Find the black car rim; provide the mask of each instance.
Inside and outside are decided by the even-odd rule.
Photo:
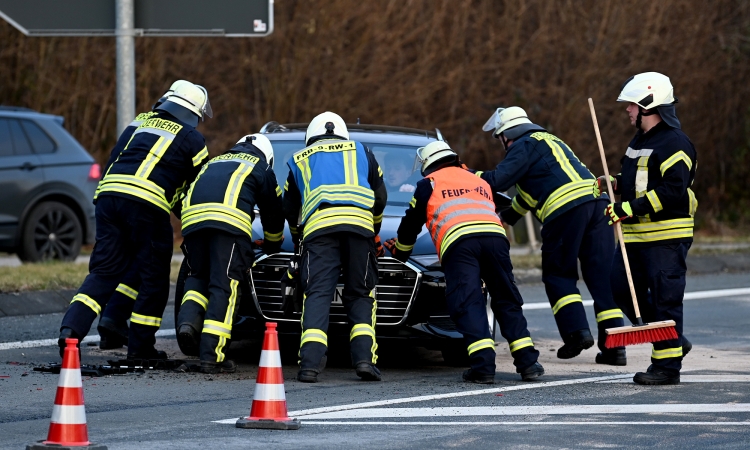
[[[56,209],[52,209],[39,219],[34,230],[34,235],[35,245],[38,254],[42,260],[55,259],[65,259],[71,257],[74,252],[74,244],[76,240],[76,228],[75,219],[66,215],[63,211]]]

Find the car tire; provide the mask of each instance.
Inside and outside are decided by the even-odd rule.
[[[178,318],[184,293],[185,283],[188,275],[189,269],[186,258],[182,260],[175,287],[174,308],[174,320],[175,332],[177,333],[179,326]],[[195,352],[190,349],[184,348],[180,345],[180,341],[178,340],[178,345],[183,354],[187,356],[198,356]]]
[[[53,201],[39,203],[28,216],[23,226],[21,238],[21,243],[18,253],[19,258],[25,262],[37,262],[50,260],[73,261],[80,253],[83,237],[83,230],[78,217],[71,208],[62,203]]]

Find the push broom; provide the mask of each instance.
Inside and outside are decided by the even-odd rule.
[[[636,318],[636,322],[631,326],[626,326],[606,329],[605,347],[610,348],[669,340],[678,338],[675,327],[676,323],[672,320],[662,321],[644,324],[640,312],[632,278],[620,221],[614,224],[624,262],[625,269]],[[588,102],[596,136],[603,167],[609,195],[614,195],[612,186],[594,107],[593,100],[589,97]]]

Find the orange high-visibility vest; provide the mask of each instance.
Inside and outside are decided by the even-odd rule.
[[[469,234],[484,233],[496,233],[505,235],[505,231],[496,213],[491,189],[488,183],[470,172],[458,167],[447,167],[432,173],[429,177],[433,186],[433,192],[428,202],[426,224],[441,259],[451,244],[460,238]]]

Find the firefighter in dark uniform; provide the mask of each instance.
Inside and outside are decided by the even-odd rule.
[[[131,267],[102,311],[97,328],[101,339],[99,345],[100,349],[115,349],[127,344],[129,331],[127,321],[130,317],[140,286],[140,277],[138,273],[138,264]],[[184,80],[177,80],[170,87],[156,102],[152,107],[151,111],[139,114],[126,128],[120,136],[112,152],[103,172],[104,175],[127,145],[136,129],[146,120],[157,114],[155,110],[160,106],[179,84],[184,83]]]
[[[170,209],[179,212],[178,201],[185,188],[194,178],[208,157],[204,138],[195,128],[204,115],[213,116],[205,88],[189,83],[184,83],[177,87],[167,100],[156,109],[156,113],[138,126],[123,151],[115,150],[119,155],[107,170],[95,195],[97,227],[96,243],[90,259],[90,273],[80,287],[62,321],[59,342],[61,355],[67,338],[84,339],[93,321],[102,310],[130,269],[137,261],[141,283],[130,319],[128,359],[147,359],[166,358],[166,354],[155,349],[155,338],[169,294],[169,277],[173,238],[169,215]]]
[[[342,299],[351,328],[350,343],[352,362],[358,376],[367,381],[379,381],[381,376],[377,366],[377,347],[375,330],[377,304],[374,290],[378,280],[378,269],[375,244],[387,198],[381,170],[372,152],[361,143],[350,140],[346,125],[341,117],[331,112],[325,112],[315,117],[308,127],[305,138],[306,148],[295,153],[288,162],[290,173],[286,183],[283,203],[284,213],[296,243],[301,238],[302,252],[300,270],[300,281],[304,292],[301,324],[302,330],[299,355],[300,359],[299,382],[316,382],[325,364],[328,344],[327,334],[330,306],[335,294],[339,276],[343,274],[343,287]]]
[[[183,203],[182,216],[183,251],[189,268],[189,273],[185,283],[185,291],[178,317],[178,338],[182,348],[193,348],[200,357],[201,369],[204,373],[233,372],[237,366],[225,357],[225,351],[231,338],[233,319],[240,299],[239,288],[245,273],[253,265],[252,230],[255,204],[260,208],[260,218],[264,231],[262,247],[267,254],[279,252],[283,240],[284,218],[282,211],[282,194],[273,171],[273,148],[268,138],[259,133],[242,137],[234,147],[225,153],[210,160],[203,168],[189,189]]]
[[[495,211],[492,192],[488,184],[460,166],[457,154],[444,141],[434,141],[416,152],[422,165],[421,172],[425,178],[417,182],[416,190],[398,230],[398,238],[388,240],[385,244],[395,258],[404,261],[408,259],[425,222],[435,244],[446,277],[446,300],[449,312],[459,332],[463,334],[471,366],[463,375],[464,381],[485,384],[494,384],[495,368],[495,343],[489,330],[485,296],[481,288],[483,280],[491,296],[491,306],[500,325],[501,333],[508,343],[517,373],[525,380],[531,380],[544,374],[543,368],[537,361],[540,354],[534,347],[522,309],[523,301],[514,281],[509,253],[509,244],[502,224]]]
[[[557,352],[558,358],[565,359],[573,358],[594,344],[580,294],[577,288],[579,260],[584,281],[593,297],[598,329],[598,346],[601,351],[596,357],[597,364],[626,365],[625,348],[605,349],[605,329],[624,325],[623,313],[614,301],[608,281],[615,245],[613,234],[601,212],[608,202],[595,196],[591,187],[595,177],[564,142],[529,120],[525,111],[517,106],[498,109],[483,127],[484,131],[492,131],[495,138],[501,141],[507,152],[505,159],[493,171],[477,172],[495,191],[504,191],[515,185],[517,192],[512,201],[512,208],[501,213],[504,222],[513,225],[529,210],[542,224],[542,277],[557,325],[564,344]]]
[[[621,196],[620,201],[609,205],[604,212],[612,224],[622,220],[622,228],[637,298],[644,322],[675,320],[678,339],[653,343],[652,364],[647,371],[635,374],[634,381],[639,384],[652,385],[679,384],[682,359],[692,346],[683,335],[683,297],[685,288],[686,257],[693,240],[694,217],[697,207],[697,201],[691,187],[695,177],[697,154],[692,142],[682,130],[675,112],[676,99],[669,78],[659,73],[649,72],[631,77],[622,88],[618,101],[630,103],[627,108],[632,125],[636,126],[637,131],[621,161],[621,173],[614,177],[613,190]],[[635,318],[621,251],[618,246],[611,276],[612,291],[615,299],[631,320]]]

